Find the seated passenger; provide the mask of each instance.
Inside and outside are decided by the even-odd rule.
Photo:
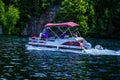
[[[72,35],[74,35],[74,37],[78,37],[78,33],[76,32]]]
[[[65,37],[66,33],[64,33],[60,35],[60,38],[64,39],[63,38]]]
[[[46,38],[47,39],[48,38],[48,34],[46,33],[44,34],[42,34],[42,38]]]
[[[42,38],[45,39],[48,39],[48,29],[44,29],[42,33],[41,31],[39,35],[40,39]]]
[[[42,36],[42,32],[40,32],[39,37],[41,40]]]

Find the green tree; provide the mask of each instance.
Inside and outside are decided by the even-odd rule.
[[[4,35],[5,34],[9,34],[9,35],[13,34],[17,34],[17,31],[20,29],[15,28],[15,24],[16,25],[19,18],[19,10],[12,5],[8,6],[4,6],[6,5],[0,0],[0,6],[1,4],[0,9],[0,23],[2,26]]]
[[[86,36],[89,30],[88,23],[87,24],[88,20],[88,15],[85,14],[87,14],[87,10],[89,6],[88,3],[88,1],[86,0],[64,0],[62,3],[62,7],[59,12],[57,16],[57,19],[55,20],[60,21],[74,21],[80,24],[81,27],[80,28],[81,33],[85,36]]]
[[[1,1],[3,0],[0,0],[0,23],[2,26],[4,21],[5,15],[4,17],[5,10],[4,6],[5,8],[5,4]]]
[[[10,35],[15,33],[16,31],[15,26],[19,18],[19,10],[12,5],[8,7],[8,11],[5,12],[4,15],[5,16],[3,22],[3,30],[4,34],[6,34]]]
[[[42,13],[46,10],[49,5],[50,5],[48,1],[50,0],[19,0],[19,2],[17,3],[20,3],[15,6],[18,7],[18,8],[20,12],[20,18],[18,22],[17,26],[20,26],[20,30],[21,32],[24,28],[25,26],[26,28],[26,23],[30,22],[30,20],[39,18]]]
[[[96,32],[95,27],[96,29],[96,16],[94,15],[96,15],[95,11],[96,1],[94,0],[95,1],[91,0],[88,0],[89,6],[87,10],[88,20],[89,32],[89,36],[95,36]]]
[[[107,0],[103,1],[103,0],[96,2],[96,28],[95,28],[97,36],[102,37],[112,37],[113,35],[113,29],[114,27],[112,23],[112,17],[113,19],[112,14],[113,16],[112,12],[112,8],[111,1]]]
[[[3,2],[4,2],[6,7],[9,7],[10,5],[14,5],[15,8],[19,10],[20,14],[19,15],[20,19],[19,20],[15,26],[16,26],[16,29],[20,29],[19,30],[18,34],[22,33],[21,32],[24,28],[25,27],[27,26],[25,25],[33,19],[35,19],[39,18],[39,17],[46,9],[49,5],[50,5],[49,0],[3,0]]]
[[[81,34],[82,32],[84,36],[98,37],[103,37],[101,38],[109,37],[113,38],[115,35],[117,38],[119,33],[120,35],[119,21],[120,23],[120,7],[119,3],[120,4],[119,0],[112,0],[114,1],[106,0],[64,0],[62,3],[62,5],[60,10],[57,16],[56,21],[60,22],[67,21],[74,21],[80,24],[80,28]],[[117,32],[117,33],[114,32],[118,31]]]
[[[4,26],[8,28],[8,30],[7,34],[11,35],[12,34],[16,33],[15,29],[16,31],[15,26],[16,25],[19,18],[19,10],[12,5],[10,7],[9,5],[8,11],[7,11],[5,16],[6,16],[7,19],[6,20],[7,25]]]
[[[120,33],[120,1],[118,0],[114,0],[110,3],[113,3],[111,4],[112,6],[111,10],[112,8],[112,16],[113,16],[112,21],[114,28],[114,32],[113,30],[114,35],[113,33],[114,37],[115,37],[120,39],[120,35],[119,37]]]

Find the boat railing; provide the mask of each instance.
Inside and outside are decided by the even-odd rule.
[[[35,42],[46,41],[38,37],[34,38],[29,38],[29,42]]]

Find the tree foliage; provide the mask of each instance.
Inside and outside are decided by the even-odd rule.
[[[4,33],[8,33],[8,34],[18,34],[21,33],[21,32],[26,25],[27,22],[29,22],[32,18],[40,16],[44,11],[50,4],[49,0],[3,0],[3,2],[2,2],[2,0],[0,0],[2,2],[1,4],[3,3],[3,5],[0,6],[1,9],[4,4],[4,10],[5,10],[5,13],[3,13],[0,11],[0,14],[4,14],[3,18],[4,18],[4,21],[1,24],[4,22],[3,28],[4,27],[4,31],[3,31]],[[8,19],[6,18],[15,17],[16,19],[13,20],[11,19],[11,22],[13,23],[9,24],[10,23],[10,21],[7,21]],[[10,25],[14,24],[14,29],[15,29],[14,32],[11,32],[12,30],[11,29],[13,29],[13,26]],[[18,19],[18,16],[19,16],[19,20],[18,21],[16,19]],[[12,27],[9,29],[7,27]],[[14,22],[15,20],[17,21],[17,23],[16,22]],[[12,5],[13,7],[11,7]],[[14,14],[13,16],[12,14]],[[16,23],[15,25],[14,23]],[[12,10],[14,10],[12,11]],[[19,14],[17,15],[17,14]],[[7,15],[5,16],[5,15]],[[2,19],[0,18],[0,19]],[[8,32],[8,31],[10,31]],[[3,2],[4,2],[4,3]],[[9,8],[10,7],[10,8]],[[8,10],[8,11],[7,11]],[[4,11],[3,11],[4,12]],[[13,22],[12,21],[13,21]],[[7,24],[7,25],[6,25]],[[9,25],[8,24],[9,24]]]
[[[5,29],[4,28],[5,32],[4,30],[5,34],[10,34],[8,35],[14,34],[16,29],[15,30],[15,26],[19,18],[19,10],[12,5],[10,6],[9,7],[7,12],[6,10],[5,17],[5,22],[4,20],[5,23],[3,25]]]
[[[106,0],[65,0],[62,2],[62,6],[57,16],[57,17],[56,21],[60,22],[65,21],[74,21],[80,24],[80,30],[83,36],[100,37],[110,37],[112,38],[117,37],[118,39],[118,35],[115,36],[114,33],[119,26],[120,17],[119,13],[120,15],[120,7],[119,3],[120,4],[119,0],[112,0],[114,1]],[[120,32],[118,32],[116,33],[120,34]],[[118,24],[115,24],[116,23]]]
[[[62,7],[59,12],[57,18],[57,20],[62,21],[74,21],[80,24],[81,26],[81,27],[80,31],[85,35],[87,35],[89,28],[87,23],[88,19],[88,15],[85,14],[87,14],[87,10],[89,6],[87,1],[85,0],[74,0],[68,1],[70,0],[64,0],[62,3]]]
[[[0,24],[4,27],[4,31],[2,32],[9,34],[17,34],[21,33],[21,32],[26,25],[26,23],[30,21],[32,19],[40,16],[50,5],[61,4],[61,8],[57,15],[55,22],[62,22],[73,21],[81,25],[79,29],[83,36],[98,37],[102,37],[106,38],[107,37],[116,38],[120,38],[120,1],[118,0],[80,0],[58,0],[60,1],[54,0],[0,0]],[[60,2],[62,1],[62,3]],[[16,15],[13,15],[14,14]],[[13,31],[15,32],[12,32]]]
[[[4,6],[5,8],[5,4],[0,0],[0,22],[1,26],[3,21],[4,23],[4,19],[5,15],[4,17],[5,10]]]
[[[0,24],[2,24],[3,28],[4,35],[5,34],[11,35],[13,33],[14,34],[16,32],[15,29],[16,31],[15,26],[19,18],[19,10],[12,5],[11,5],[7,7],[5,7],[5,4],[0,0],[0,5],[1,3],[0,10],[1,10],[0,13],[1,17],[0,15]]]

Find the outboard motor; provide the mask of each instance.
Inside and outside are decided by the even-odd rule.
[[[103,50],[103,47],[101,45],[97,45],[96,44],[95,49],[102,50]]]

